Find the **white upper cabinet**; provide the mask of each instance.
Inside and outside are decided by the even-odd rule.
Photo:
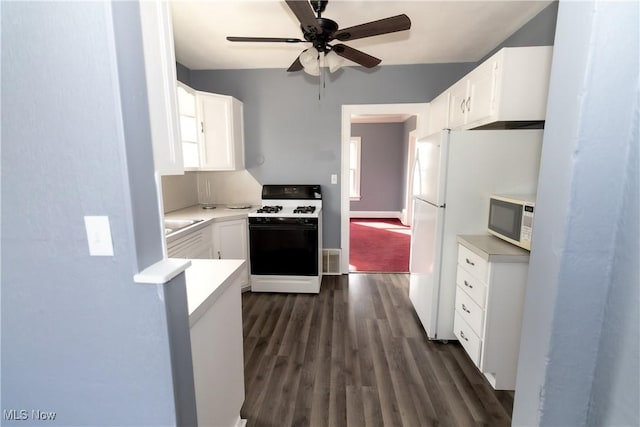
[[[212,170],[227,171],[244,169],[244,143],[243,120],[243,106],[240,101],[230,96],[220,95],[197,91],[196,96],[199,122],[200,154],[199,170]]]
[[[180,125],[181,134],[182,150],[184,165],[185,170],[196,170],[199,166],[199,152],[198,129],[198,120],[196,108],[196,95],[194,90],[178,81],[177,93],[178,91],[178,101]]]
[[[150,123],[155,171],[161,175],[176,175],[184,173],[176,88],[176,66],[170,6],[167,1],[140,1],[140,12],[148,102],[150,118]]]
[[[494,112],[496,106],[493,94],[496,87],[496,82],[498,63],[497,58],[494,57],[486,61],[474,70],[474,73],[468,81],[468,96],[465,104],[467,108],[467,114],[466,121],[471,124],[476,123],[485,122],[485,120],[492,121],[491,117]]]
[[[465,124],[466,118],[467,106],[466,108],[468,89],[468,79],[465,78],[455,84],[449,89],[450,97],[449,124],[452,129],[457,129]]]
[[[533,47],[503,48],[447,90],[450,98],[449,107],[449,128],[454,129],[471,129],[499,122],[528,122],[545,120],[547,99],[552,53],[552,46],[537,46]]]
[[[243,103],[233,97],[194,90],[188,86],[178,82],[178,94],[182,152],[184,160],[184,169],[198,171],[231,171],[244,169],[244,142]]]
[[[449,110],[450,92],[446,91],[430,102],[430,111],[428,121],[427,132],[427,136],[440,131],[443,129],[449,128]]]

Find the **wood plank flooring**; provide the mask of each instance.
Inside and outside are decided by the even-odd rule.
[[[408,274],[353,274],[340,276],[325,276],[319,295],[294,294],[246,293],[242,296],[246,398],[241,413],[250,426],[504,426],[510,426],[514,392],[494,391],[470,360],[457,341],[446,344],[428,341],[408,298]]]

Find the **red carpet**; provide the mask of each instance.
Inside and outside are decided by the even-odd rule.
[[[363,219],[351,218],[350,223],[350,271],[367,272],[409,272],[410,233],[410,227],[405,226],[397,219]]]

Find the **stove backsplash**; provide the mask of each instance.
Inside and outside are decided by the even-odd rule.
[[[219,172],[197,172],[197,184],[198,202],[202,204],[239,204],[248,203],[252,205],[261,205],[261,197],[262,185],[256,181],[254,177],[246,170],[241,171]]]
[[[162,184],[163,204],[164,212],[169,212],[198,204],[197,183],[197,172],[187,172],[183,175],[162,176],[161,180]]]
[[[262,186],[247,170],[227,172],[187,172],[183,175],[169,176],[162,176],[163,207],[165,212],[169,212],[198,204],[232,204],[249,203],[253,205],[261,205],[261,194]]]

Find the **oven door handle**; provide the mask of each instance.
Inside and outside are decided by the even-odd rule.
[[[317,224],[289,224],[285,225],[275,224],[249,224],[249,229],[252,230],[283,230],[287,231],[296,230],[317,230],[318,227]]]

